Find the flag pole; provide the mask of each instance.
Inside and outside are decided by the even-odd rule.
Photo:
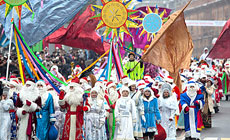
[[[9,49],[7,63],[6,79],[7,82],[8,80],[9,72],[10,58],[11,52],[10,54],[11,50],[12,39],[13,33],[13,27],[14,13],[14,6],[12,9],[12,13],[11,26],[10,40],[9,45]]]

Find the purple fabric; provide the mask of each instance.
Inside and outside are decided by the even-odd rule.
[[[133,47],[136,48],[144,49],[145,45],[149,45],[150,43],[151,42],[147,41],[147,34],[142,35],[144,36],[139,37],[139,35],[142,31],[142,29],[140,28],[130,28],[130,31],[133,37],[128,36],[130,35],[125,34],[124,37],[124,42],[133,42]],[[164,15],[164,18],[168,17],[171,11],[171,9],[164,8],[158,7],[159,9],[159,13],[163,12],[165,9],[167,13],[168,14]],[[135,10],[140,10],[146,13],[147,11],[146,12],[146,7],[141,7]],[[144,17],[143,14],[140,13],[142,12],[138,12],[133,15],[141,15],[140,17]],[[155,7],[150,7],[153,12],[154,12]],[[140,23],[138,20],[137,23],[138,21],[140,25]]]
[[[158,76],[159,71],[159,67],[154,65],[150,63],[144,62],[144,67],[145,67],[144,71],[144,75],[148,74],[149,75],[153,78],[156,78],[154,77]]]

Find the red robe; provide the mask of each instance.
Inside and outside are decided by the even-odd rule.
[[[18,98],[17,99],[16,104],[15,104],[18,109],[21,109],[22,107],[23,109],[19,111],[19,110],[18,111],[17,115],[18,114],[22,114],[22,112],[21,111],[24,110],[28,113],[25,113],[29,115],[28,119],[27,124],[23,123],[24,124],[20,124],[21,130],[22,129],[26,129],[26,135],[28,139],[29,140],[33,139],[32,138],[32,136],[36,136],[36,130],[35,130],[37,122],[36,116],[36,112],[40,111],[39,110],[39,109],[34,110],[36,109],[33,109],[35,108],[31,109],[36,111],[32,112],[27,111],[32,108],[32,106],[31,104],[31,107],[28,107],[25,109],[23,107],[24,103],[23,105],[23,101],[20,97],[20,94],[18,94]],[[37,104],[40,108],[42,107],[41,98],[39,95],[38,98],[34,101],[32,101],[32,104]],[[20,115],[19,118],[24,118],[25,115]],[[22,135],[24,140],[25,138],[22,134],[19,139],[23,138],[21,137]],[[33,124],[35,124],[35,128],[34,129]],[[25,132],[23,131],[17,130],[20,132]],[[25,127],[27,128],[22,128]],[[20,121],[18,122],[20,123]]]
[[[61,104],[60,105],[62,109],[67,109],[67,113],[66,113],[64,126],[63,131],[63,135],[61,140],[83,140],[82,134],[83,136],[83,131],[82,127],[84,122],[83,119],[83,102],[79,103],[81,104],[76,106],[74,105],[70,105],[66,102],[65,102],[62,100],[58,100],[63,102],[65,103]],[[88,102],[86,102],[86,105],[88,105]]]

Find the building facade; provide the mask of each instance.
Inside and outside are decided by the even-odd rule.
[[[225,20],[227,21],[230,17],[230,0],[193,0],[193,1],[190,5],[185,11],[185,19],[188,20],[215,20],[219,21],[221,20]],[[212,41],[213,39],[218,37],[221,32],[223,27],[215,27],[195,26],[190,26],[192,27],[188,27],[192,37],[194,45],[194,50],[193,55],[198,57],[203,53],[203,49],[206,47],[210,49],[213,47]]]

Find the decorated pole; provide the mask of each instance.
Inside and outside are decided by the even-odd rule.
[[[11,50],[12,39],[13,33],[13,27],[14,13],[14,9],[13,7],[12,12],[11,26],[10,42],[9,43],[9,49],[7,62],[7,66],[6,77],[6,81],[8,81],[9,71],[10,60]]]

